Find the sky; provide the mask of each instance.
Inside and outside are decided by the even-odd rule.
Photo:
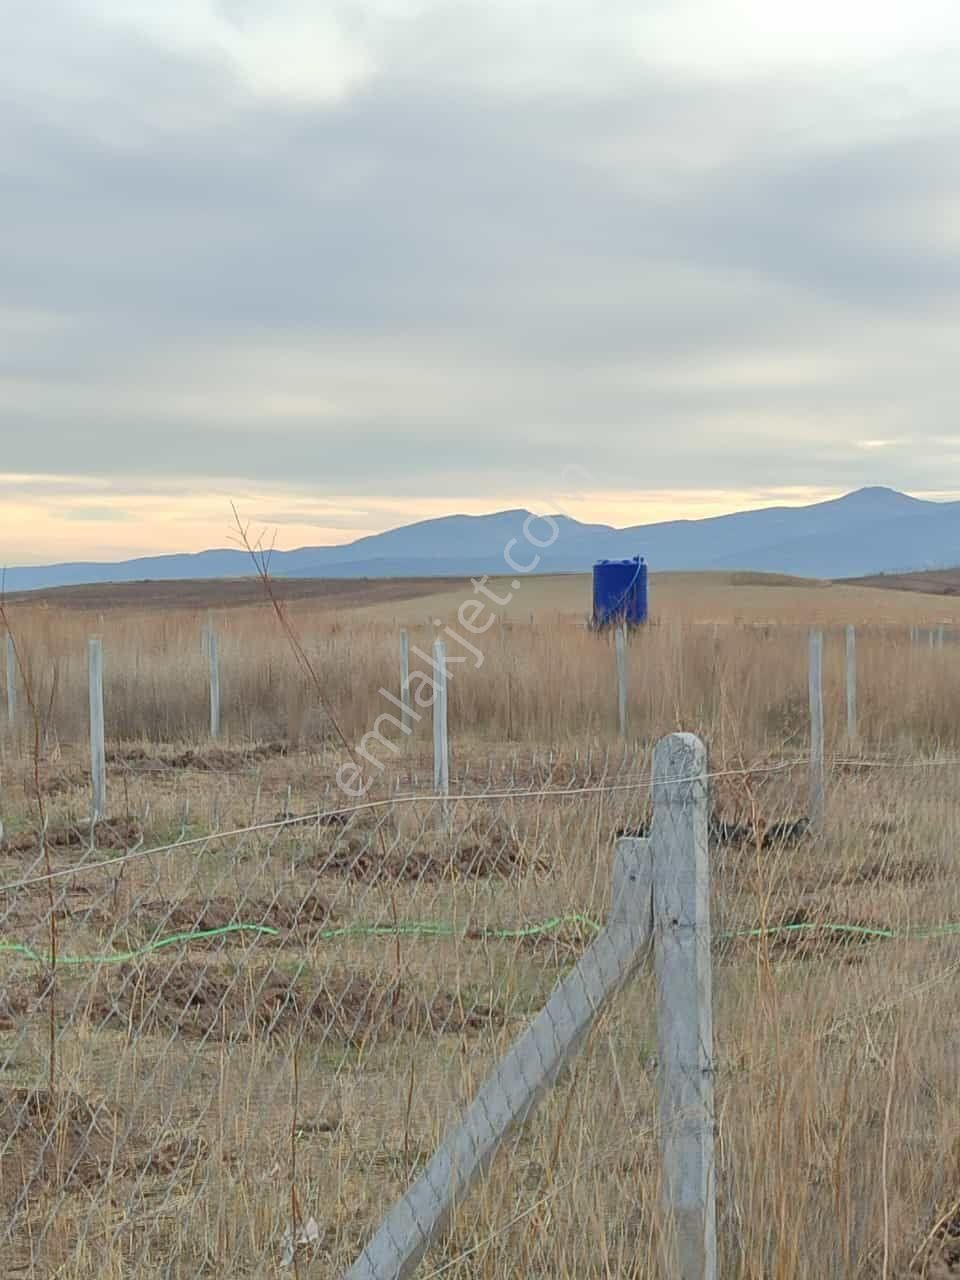
[[[5,0],[0,78],[0,563],[107,559],[231,544],[231,503],[284,547],[339,542],[432,515],[525,506],[618,525],[816,499],[868,484],[888,484],[922,496],[958,496],[960,294],[960,6],[945,0],[807,0],[799,7],[744,0],[327,0]]]

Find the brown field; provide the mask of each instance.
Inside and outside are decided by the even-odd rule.
[[[820,623],[830,625],[861,623],[927,625],[960,621],[960,602],[945,598],[960,593],[960,570],[832,582],[753,572],[709,573],[682,572],[650,574],[651,610],[655,619],[706,622]],[[286,604],[308,605],[318,614],[336,614],[361,608],[377,620],[405,624],[439,617],[450,620],[472,588],[467,578],[412,578],[404,579],[275,579],[274,592]],[[94,613],[158,610],[177,613],[262,606],[264,589],[255,577],[226,580],[155,581],[70,587],[8,596],[9,605],[21,608],[73,609]],[[586,619],[591,607],[591,575],[570,573],[527,577],[514,591],[508,578],[491,578],[488,585],[500,597],[510,594],[509,604],[495,609],[506,621]]]
[[[627,740],[617,735],[612,638],[582,628],[590,584],[578,576],[528,579],[450,682],[453,808],[446,831],[433,799],[429,712],[397,753],[383,751],[360,809],[335,786],[344,750],[269,608],[252,604],[219,612],[225,733],[217,744],[205,734],[207,686],[199,631],[210,599],[153,606],[15,602],[8,615],[38,711],[0,738],[0,1274],[54,1280],[339,1274],[502,1051],[580,952],[606,909],[614,834],[647,820],[650,749],[660,735],[684,727],[709,743],[716,828],[712,847],[719,1224],[722,1276],[741,1280],[960,1276],[960,1117],[956,1101],[960,935],[916,936],[960,921],[960,656],[954,642],[960,601],[844,585],[757,580],[756,576],[656,575],[652,587],[654,624],[630,638]],[[453,1221],[420,1273],[458,1277],[671,1277],[658,1188],[654,984],[642,974],[621,994],[577,1061]],[[438,618],[455,627],[463,588],[430,589],[291,600],[286,609],[343,732],[355,744],[388,706],[377,690],[397,690],[398,625],[426,652]],[[830,761],[826,831],[819,840],[779,838],[776,825],[804,815],[807,784],[806,630],[826,626],[825,700]],[[90,830],[84,645],[95,628],[105,644],[109,818]],[[860,739],[846,742],[842,624],[858,623]],[[318,1228],[284,1269],[284,1235],[294,1217]],[[910,626],[943,624],[943,649],[911,646]]]
[[[263,604],[264,589],[258,577],[251,576],[237,579],[149,581],[71,586],[32,592],[11,593],[7,597],[8,605],[103,612],[119,610],[173,610],[224,609]],[[305,601],[333,610],[433,595],[439,590],[463,588],[465,579],[428,578],[390,579],[303,579],[285,578],[274,580],[273,589],[278,599],[286,604]]]
[[[960,594],[960,567],[950,569],[921,571],[903,574],[883,574],[849,580],[850,585],[860,585],[887,590],[896,590],[938,595],[953,596]]]

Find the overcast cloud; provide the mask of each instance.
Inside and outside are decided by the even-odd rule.
[[[340,540],[453,504],[477,509],[550,494],[563,467],[585,465],[594,497],[577,515],[645,517],[652,494],[705,490],[740,502],[789,487],[799,496],[885,482],[916,492],[943,490],[960,455],[956,361],[960,297],[960,9],[944,3],[808,3],[796,14],[759,0],[665,0],[636,4],[337,0],[322,9],[306,0],[8,0],[0,59],[0,469],[0,560],[45,559],[63,551],[111,556],[194,544],[227,527],[226,494],[246,496],[254,517],[279,524],[279,542]]]

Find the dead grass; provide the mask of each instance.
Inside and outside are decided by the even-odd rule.
[[[827,636],[829,748],[849,761],[830,771],[826,833],[815,840],[804,829],[805,770],[763,771],[806,750],[804,610],[845,609],[854,597],[824,586],[748,584],[791,625],[760,628],[727,622],[717,628],[665,620],[630,645],[630,741],[616,741],[611,647],[568,621],[491,629],[481,670],[457,672],[451,686],[454,789],[470,794],[524,790],[552,794],[458,801],[444,830],[436,806],[403,800],[433,790],[428,723],[387,764],[370,795],[382,808],[318,819],[345,804],[335,780],[340,761],[262,610],[235,610],[223,624],[226,742],[207,743],[198,613],[106,617],[111,820],[88,829],[82,656],[88,619],[51,610],[22,613],[36,675],[49,698],[43,764],[51,864],[60,954],[54,1016],[60,1073],[54,1095],[45,1085],[51,986],[47,957],[51,900],[43,882],[0,892],[0,1272],[40,1280],[277,1275],[292,1195],[320,1232],[297,1256],[301,1280],[333,1280],[426,1159],[502,1050],[593,936],[582,924],[519,937],[525,926],[574,913],[604,917],[615,831],[646,829],[650,798],[643,788],[652,741],[682,724],[707,738],[714,768],[712,850],[719,1222],[722,1275],[740,1280],[873,1280],[881,1275],[886,1204],[893,1278],[960,1276],[960,1117],[958,1113],[960,938],[917,941],[915,930],[960,921],[960,766],[960,696],[949,653],[911,650],[901,626],[861,634],[861,741],[855,752],[843,739],[842,637]],[[639,974],[428,1257],[423,1272],[473,1280],[516,1276],[669,1278],[669,1242],[660,1210],[654,982]],[[385,707],[376,689],[396,685],[395,621],[331,618],[310,605],[291,605],[354,740]],[[0,743],[1,885],[41,874],[24,744],[9,735]],[[240,923],[277,932],[235,931],[127,957],[172,934],[225,930]],[[144,850],[259,822],[266,830],[148,855]],[[700,599],[707,618],[722,593],[735,589],[708,582]],[[837,929],[838,924],[892,932],[892,938]],[[410,639],[424,649],[431,633],[421,626]],[[304,822],[270,827],[291,812]]]
[[[695,726],[712,740],[733,739],[753,756],[802,736],[805,728],[806,627],[815,623],[838,631],[844,622],[858,622],[863,739],[889,750],[915,751],[960,744],[960,694],[953,694],[950,652],[910,649],[910,625],[960,624],[960,600],[846,586],[736,584],[734,575],[662,575],[653,582],[654,624],[630,640],[628,712],[631,731],[649,742],[678,723]],[[272,750],[334,745],[335,735],[268,608],[251,604],[219,614],[224,743],[208,743],[207,665],[200,646],[205,612],[191,607],[160,613],[115,608],[101,616],[27,602],[8,606],[45,713],[45,782],[68,790],[74,775],[61,761],[72,745],[82,749],[87,734],[86,641],[92,629],[104,635],[106,711],[114,771],[176,769],[232,773],[263,769]],[[450,655],[467,659],[453,669],[449,700],[455,747],[465,750],[464,735],[487,744],[565,748],[615,739],[617,717],[612,640],[582,627],[588,595],[584,581],[575,575],[524,582],[505,625],[494,625],[480,638],[483,662],[449,638]],[[302,601],[287,606],[292,623],[305,639],[328,698],[350,739],[357,742],[390,707],[379,690],[397,691],[399,625],[408,626],[414,668],[424,670],[438,620],[461,634],[456,612],[466,597],[461,586],[414,601],[412,615],[392,603],[343,609]],[[842,724],[842,636],[831,631],[827,639],[826,671],[829,723]],[[406,747],[417,752],[430,742],[429,716],[421,716]],[[493,603],[483,625],[501,612]]]

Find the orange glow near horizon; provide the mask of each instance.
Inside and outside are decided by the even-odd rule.
[[[355,496],[323,498],[281,487],[251,486],[249,482],[185,482],[180,494],[153,482],[108,482],[95,477],[0,476],[0,564],[21,565],[80,560],[109,561],[238,545],[231,506],[233,502],[254,535],[283,549],[314,545],[337,545],[420,520],[452,514],[478,515],[521,506],[543,513],[563,513],[583,522],[625,526],[681,519],[695,519],[770,506],[798,506],[839,496],[840,490],[792,487],[757,490],[595,491],[554,495],[510,493],[477,496],[406,498]],[[915,495],[943,500],[958,496],[945,492]]]

